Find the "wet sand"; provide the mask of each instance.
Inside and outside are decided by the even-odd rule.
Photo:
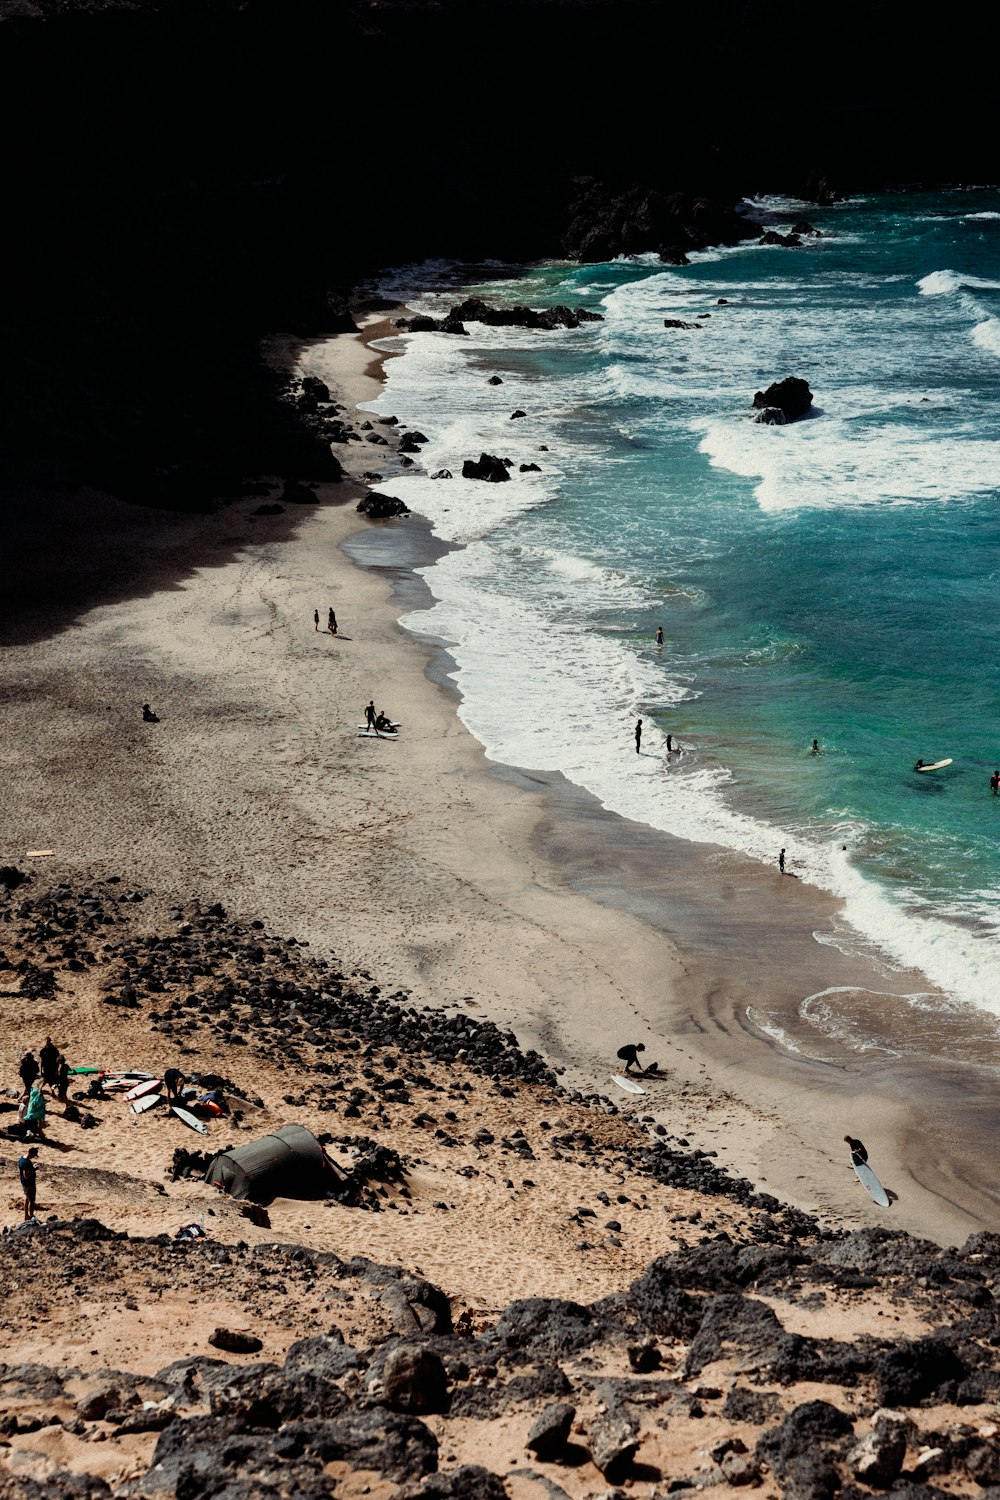
[[[934,1062],[926,1043],[911,1057],[858,1053],[803,1026],[798,1010],[804,998],[834,986],[903,994],[931,989],[921,975],[890,973],[814,938],[835,928],[838,904],[815,890],[710,847],[692,846],[602,811],[593,798],[553,776],[491,765],[459,721],[446,653],[396,623],[428,595],[411,569],[433,559],[437,546],[418,517],[374,526],[355,514],[356,486],[320,486],[321,505],[298,516],[250,517],[260,498],[237,502],[219,517],[184,519],[190,548],[166,586],[135,586],[43,634],[36,621],[2,656],[1,862],[25,864],[26,849],[54,848],[50,866],[69,877],[115,873],[152,889],[158,908],[195,895],[216,901],[412,991],[415,1002],[458,1006],[499,1020],[565,1070],[564,1082],[613,1093],[614,1050],[625,1040],[643,1041],[664,1070],[642,1099],[615,1096],[623,1108],[654,1116],[774,1195],[847,1226],[878,1222],[950,1243],[997,1222],[997,1197],[982,1146],[999,1124],[988,1071]],[[344,336],[301,352],[303,369],[336,380],[345,401],[372,399],[379,369],[365,341]],[[877,1171],[899,1200],[881,1215],[854,1180],[841,1139],[848,1132],[864,1137]],[[369,697],[404,723],[398,743],[357,738]],[[353,470],[384,469],[388,451],[359,444],[338,451]],[[132,508],[102,500],[106,527],[134,525]],[[332,604],[342,632],[336,639],[312,626]],[[158,726],[141,723],[143,700],[161,714]],[[22,513],[28,543],[39,516]],[[950,1052],[947,1034],[930,1051]]]

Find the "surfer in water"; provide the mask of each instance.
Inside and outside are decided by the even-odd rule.
[[[657,626],[655,639],[657,647],[662,647],[664,642],[662,626]]]
[[[640,717],[636,722],[635,731],[635,747],[637,756],[640,752],[640,746],[641,742],[643,721]]]
[[[914,771],[919,771],[924,767],[924,763],[922,758],[918,758],[914,766]]]
[[[990,786],[992,795],[997,796],[1000,789],[1000,770],[995,770],[990,779]]]
[[[817,739],[815,737],[812,742],[811,751],[810,753],[814,756],[819,756],[821,753],[819,744]]]
[[[780,873],[784,875],[785,873],[785,848],[781,848],[778,859],[779,869]]]

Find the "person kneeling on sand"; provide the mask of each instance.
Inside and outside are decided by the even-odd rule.
[[[151,709],[149,703],[144,703],[142,707],[142,717],[145,722],[154,723],[159,723],[159,718]]]
[[[24,1156],[20,1157],[17,1163],[20,1183],[25,1196],[24,1218],[26,1222],[34,1217],[36,1209],[36,1171],[34,1159],[38,1154],[38,1147],[31,1147]]]

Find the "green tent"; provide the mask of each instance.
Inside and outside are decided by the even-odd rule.
[[[205,1175],[205,1181],[219,1185],[234,1198],[266,1203],[279,1196],[297,1198],[316,1198],[337,1190],[345,1180],[344,1174],[328,1160],[319,1141],[309,1130],[300,1125],[292,1124],[247,1145],[221,1153],[210,1164]]]

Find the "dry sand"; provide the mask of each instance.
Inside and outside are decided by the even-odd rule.
[[[37,593],[0,667],[3,702],[0,760],[0,863],[26,864],[25,851],[50,848],[49,873],[71,879],[116,874],[150,889],[161,909],[195,894],[297,937],[421,1001],[495,1018],[565,1071],[564,1082],[611,1091],[615,1049],[624,1040],[643,1041],[664,1072],[637,1104],[769,1192],[852,1228],[877,1214],[853,1179],[840,1141],[846,1130],[865,1136],[884,1181],[899,1195],[888,1223],[949,1243],[995,1221],[996,1196],[975,1143],[976,1113],[992,1127],[995,1108],[970,1075],[867,1062],[835,1051],[822,1059],[791,1055],[747,1024],[746,1008],[762,994],[779,1010],[830,984],[861,985],[900,992],[928,986],[911,975],[875,976],[869,963],[813,941],[836,917],[836,903],[712,848],[694,848],[604,813],[590,798],[555,778],[492,767],[460,722],[441,651],[402,630],[396,619],[420,597],[409,568],[436,548],[418,517],[373,526],[355,514],[356,487],[320,486],[320,505],[274,518],[251,515],[260,500],[242,500],[213,518],[160,517],[100,497],[101,546],[91,549],[79,527],[60,548],[66,497],[42,497],[24,516],[23,537],[51,550],[55,579],[85,577],[91,585]],[[376,393],[378,366],[364,340],[347,335],[300,352],[302,370],[335,376],[343,399],[356,403]],[[357,738],[369,697],[404,724],[398,743]],[[337,450],[354,471],[386,467],[387,450],[360,444]],[[331,605],[338,615],[337,638],[312,627]],[[432,1275],[434,1247],[419,1244],[419,1263]],[[161,715],[156,726],[141,722],[143,700]]]

